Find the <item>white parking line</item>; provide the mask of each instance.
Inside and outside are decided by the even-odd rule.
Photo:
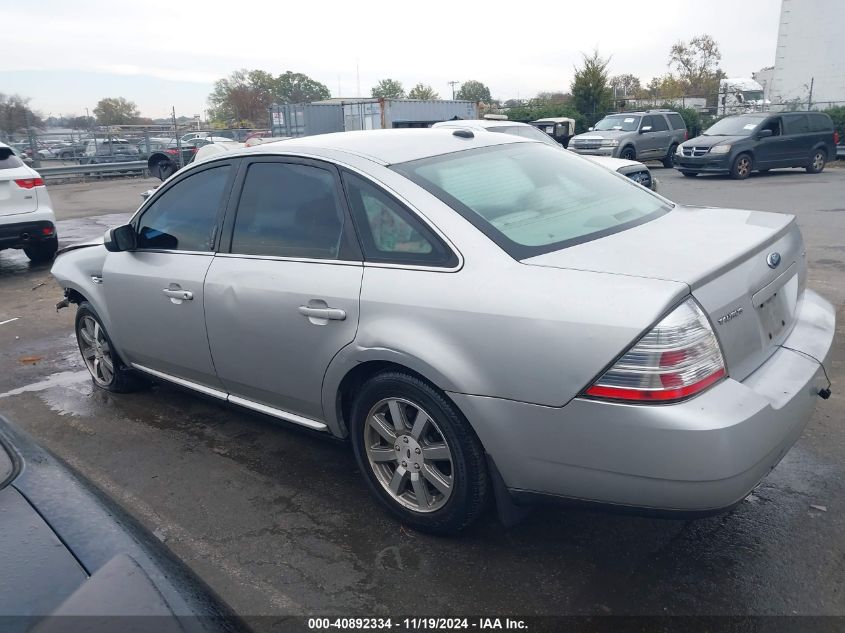
[[[0,322],[0,325],[2,325],[10,323],[19,319],[19,317],[13,317],[15,318],[8,319],[4,321]]]

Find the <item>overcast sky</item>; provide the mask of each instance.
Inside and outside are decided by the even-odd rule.
[[[581,53],[596,48],[611,59],[610,74],[633,73],[645,81],[666,72],[669,47],[676,41],[709,32],[722,48],[722,68],[731,76],[750,76],[752,72],[774,63],[781,0],[650,0],[643,2],[604,0],[527,4],[523,13],[513,1],[499,11],[498,3],[460,0],[419,2],[327,0],[305,2],[233,0],[174,0],[162,3],[85,0],[42,0],[36,3],[2,0],[4,54],[0,55],[0,92],[32,97],[32,106],[45,115],[82,114],[102,97],[123,96],[137,103],[143,116],[164,117],[174,105],[178,115],[203,114],[213,81],[238,68],[259,68],[276,74],[290,70],[304,73],[326,84],[334,96],[359,97],[356,62],[360,73],[360,96],[369,96],[372,85],[382,77],[398,78],[408,90],[418,81],[432,85],[442,98],[450,95],[449,80],[477,79],[488,85],[495,98],[531,97],[540,91],[567,91]]]

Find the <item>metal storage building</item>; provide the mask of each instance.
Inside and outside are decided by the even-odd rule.
[[[344,131],[416,127],[427,127],[436,122],[457,119],[478,119],[478,103],[470,101],[444,100],[419,100],[371,98],[367,99],[333,99],[322,102],[299,104],[287,104],[271,106],[271,123],[274,136],[301,136]]]

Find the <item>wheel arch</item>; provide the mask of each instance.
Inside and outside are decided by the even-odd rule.
[[[352,402],[357,389],[371,377],[381,372],[393,370],[408,373],[426,382],[441,393],[448,400],[466,417],[455,402],[448,396],[448,391],[453,390],[450,380],[438,370],[423,360],[403,353],[385,349],[376,350],[357,350],[363,353],[353,358],[340,359],[336,357],[327,371],[323,381],[322,400],[325,421],[334,436],[344,438],[348,436],[348,423]]]

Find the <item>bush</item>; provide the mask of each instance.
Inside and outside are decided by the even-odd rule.
[[[684,120],[689,134],[689,138],[693,138],[701,134],[703,128],[701,116],[698,111],[692,108],[677,107],[665,102],[659,108],[669,109],[679,113]]]
[[[840,139],[840,143],[845,143],[845,106],[838,106],[827,109],[823,111],[830,116],[834,124],[834,128],[838,131]]]

